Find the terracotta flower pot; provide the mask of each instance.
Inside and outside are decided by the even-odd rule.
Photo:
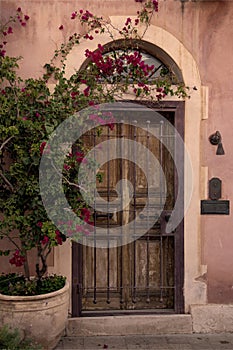
[[[42,345],[44,349],[53,349],[57,344],[65,328],[66,321],[68,316],[69,290],[69,285],[66,281],[66,285],[60,290],[50,293],[34,296],[11,296],[0,294],[0,327],[5,324],[8,324],[10,328],[16,328],[23,332],[25,336]]]

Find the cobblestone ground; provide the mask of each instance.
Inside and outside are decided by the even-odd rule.
[[[145,349],[168,350],[172,349],[181,350],[202,350],[209,349],[214,350],[229,349],[233,350],[233,334],[226,333],[226,334],[220,333],[222,334],[198,334],[160,335],[139,335],[117,336],[107,336],[85,337],[63,337],[56,348],[56,350],[81,349],[89,350],[96,349],[100,350],[103,349],[119,349],[123,350],[132,349]]]

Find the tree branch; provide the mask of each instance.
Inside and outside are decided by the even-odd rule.
[[[13,186],[1,171],[0,170],[0,175],[6,184],[10,189],[13,193],[15,191]]]
[[[59,176],[62,177],[62,178],[68,185],[73,186],[79,189],[80,191],[80,189],[85,192],[88,192],[83,187],[77,184],[70,182],[65,176],[60,173],[56,167],[53,162],[51,162],[54,169]]]
[[[13,239],[9,236],[10,235],[3,232],[0,233],[0,234],[4,236],[5,238],[9,239],[10,242],[19,250],[21,250],[20,246],[15,243]]]
[[[11,136],[3,142],[0,148],[0,152],[1,152],[5,145],[13,138],[14,138],[14,135]]]

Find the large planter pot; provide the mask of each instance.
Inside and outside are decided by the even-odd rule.
[[[7,324],[12,328],[16,328],[24,332],[24,335],[42,345],[44,349],[53,349],[57,344],[65,328],[66,321],[68,316],[69,290],[69,285],[67,281],[66,284],[61,290],[46,294],[34,296],[11,296],[0,294],[0,326]]]

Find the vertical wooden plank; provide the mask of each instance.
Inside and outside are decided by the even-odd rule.
[[[79,244],[75,242],[72,242],[72,317],[77,317],[81,316],[82,304],[82,251],[82,245]]]
[[[175,313],[184,313],[184,289],[183,291],[184,283],[184,221],[183,219],[176,229],[175,236],[175,281],[176,285],[175,294]],[[176,165],[182,169],[182,178],[180,179],[177,178],[177,173],[175,173],[175,192],[177,197],[178,185],[181,191],[182,189],[182,196],[183,200],[182,203],[184,204],[184,148],[179,147],[176,143]],[[175,121],[175,127],[184,141],[184,101],[176,104]],[[182,217],[184,214],[184,205],[180,209]]]

